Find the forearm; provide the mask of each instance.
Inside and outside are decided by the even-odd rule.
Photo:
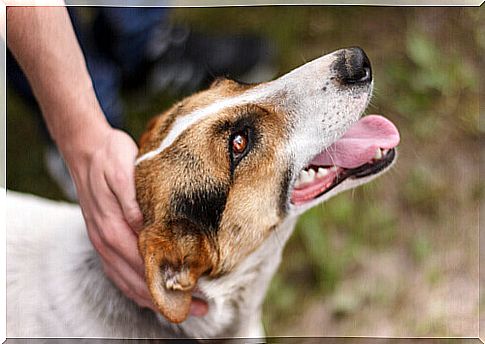
[[[84,58],[74,33],[70,19],[64,7],[28,7],[18,8],[10,7],[7,12],[7,43],[29,80],[49,128],[68,165],[75,184],[90,238],[102,259],[106,273],[121,290],[141,306],[154,308],[144,281],[144,267],[137,248],[137,237],[133,229],[139,229],[143,222],[142,215],[136,202],[134,179],[134,162],[138,150],[136,144],[126,133],[111,128],[106,120],[97,100]]]
[[[86,153],[93,147],[95,142],[105,134],[109,126],[98,103],[82,52],[77,42],[67,11],[65,7],[9,7],[7,11],[7,44],[23,69],[28,78],[48,126],[50,133],[65,156]]]

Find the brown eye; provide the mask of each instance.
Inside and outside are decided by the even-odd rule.
[[[234,154],[238,155],[243,153],[247,147],[248,141],[247,137],[244,134],[240,133],[235,135],[232,141],[232,149]]]
[[[248,153],[252,149],[254,136],[252,128],[245,128],[242,130],[238,130],[233,132],[228,141],[228,149],[230,157],[231,165],[231,174],[240,162]]]

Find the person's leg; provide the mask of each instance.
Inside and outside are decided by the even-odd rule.
[[[145,8],[138,7],[134,8],[108,7],[101,7],[94,24],[93,30],[99,50],[104,50],[108,55],[116,61],[123,71],[123,75],[129,77],[137,74],[147,61],[148,47],[153,39],[156,31],[166,23],[169,12],[168,8],[155,7]]]
[[[78,8],[69,6],[68,10],[79,42],[85,56],[86,63],[91,77],[96,94],[104,113],[109,123],[114,127],[121,128],[123,124],[123,111],[120,93],[122,78],[122,72],[116,61],[115,61],[94,43],[95,39],[93,32],[89,27],[85,27],[80,21],[77,14]]]

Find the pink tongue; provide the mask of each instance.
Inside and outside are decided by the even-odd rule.
[[[387,149],[393,148],[397,146],[400,140],[399,132],[393,123],[381,116],[377,115],[369,115],[364,117],[357,122],[337,141],[327,148],[327,150],[319,155],[310,162],[311,165],[323,166],[334,165],[346,168],[354,168],[364,164],[372,160],[378,148]]]

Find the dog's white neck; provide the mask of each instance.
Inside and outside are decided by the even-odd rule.
[[[230,273],[220,278],[212,280],[205,278],[200,279],[200,286],[209,298],[209,313],[204,317],[190,317],[180,325],[174,325],[150,311],[141,309],[123,295],[105,276],[99,259],[88,239],[79,207],[9,192],[8,204],[8,284],[7,293],[8,300],[17,300],[7,304],[8,310],[7,334],[11,336],[30,337],[112,337],[116,338],[205,337],[259,337],[264,335],[261,324],[261,308],[267,288],[280,262],[284,245],[293,230],[296,218],[288,219]]]
[[[263,244],[239,264],[234,271],[218,279],[202,278],[199,283],[200,287],[209,298],[209,313],[204,317],[189,317],[183,324],[175,325],[168,322],[161,316],[155,317],[151,311],[141,310],[123,296],[105,277],[96,255],[92,250],[89,258],[84,258],[74,270],[78,272],[75,277],[83,288],[71,291],[80,299],[80,303],[86,303],[97,310],[100,317],[97,321],[112,321],[116,329],[124,329],[127,333],[121,334],[112,332],[111,336],[134,337],[153,337],[182,336],[202,338],[227,337],[264,337],[261,319],[261,309],[268,286],[281,261],[282,252],[285,244],[293,230],[296,218],[287,220],[265,240]],[[96,276],[92,273],[95,268]]]

